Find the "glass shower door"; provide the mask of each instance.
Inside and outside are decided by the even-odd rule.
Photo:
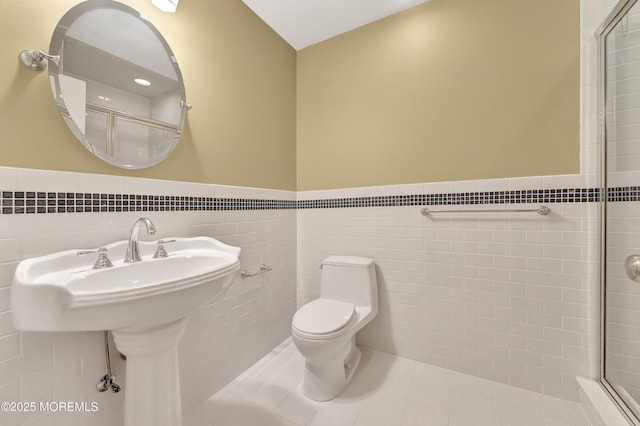
[[[602,332],[603,330],[601,380],[636,425],[640,416],[640,201],[640,110],[640,3],[631,0],[621,2],[601,28],[599,36],[600,54],[601,133],[604,151],[603,160],[605,197],[603,211],[602,277],[603,287]]]

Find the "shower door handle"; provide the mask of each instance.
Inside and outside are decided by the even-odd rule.
[[[628,278],[636,282],[640,282],[640,255],[631,255],[626,258],[625,263],[625,271]]]

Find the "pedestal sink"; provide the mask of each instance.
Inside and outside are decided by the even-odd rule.
[[[22,261],[17,268],[11,290],[11,302],[13,319],[17,329],[23,331],[86,331],[111,330],[117,347],[127,358],[127,375],[125,387],[125,426],[181,426],[181,414],[177,345],[186,328],[186,315],[223,293],[240,269],[239,248],[226,245],[209,237],[189,238],[172,238],[172,242],[166,246],[167,257],[153,258],[161,241],[139,242],[141,261],[133,263],[123,262],[128,241],[120,241],[105,246],[113,266],[102,269],[92,269],[98,254],[79,255],[80,250],[71,250]]]

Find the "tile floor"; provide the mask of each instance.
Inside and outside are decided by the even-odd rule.
[[[226,387],[201,404],[189,415],[184,417],[184,426],[438,426],[590,426],[591,424],[579,404],[535,393],[479,378],[378,352],[363,350],[362,360],[352,382],[340,396],[329,402],[319,403],[305,398],[300,391],[304,361],[289,338]]]

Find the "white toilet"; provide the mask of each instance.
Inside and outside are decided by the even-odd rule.
[[[296,312],[292,321],[292,340],[305,359],[305,367],[302,390],[308,398],[318,401],[327,401],[332,399],[344,389],[351,379],[360,360],[361,354],[355,343],[356,333],[376,316],[378,311],[378,293],[375,266],[373,259],[351,256],[330,256],[323,261],[321,268],[320,298],[307,303]]]

